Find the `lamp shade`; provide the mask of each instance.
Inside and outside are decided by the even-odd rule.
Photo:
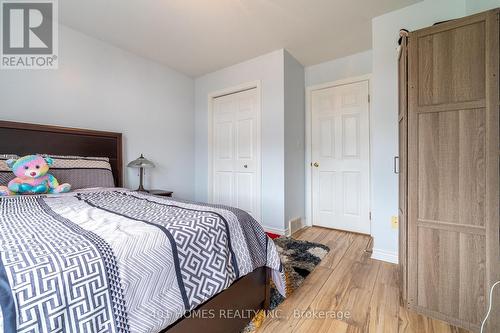
[[[155,167],[154,163],[147,159],[141,154],[142,155],[138,158],[132,161],[127,164],[127,167],[136,168],[153,168]]]

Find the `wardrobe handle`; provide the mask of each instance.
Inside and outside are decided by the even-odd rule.
[[[394,172],[395,174],[399,174],[399,156],[395,156],[394,159]]]

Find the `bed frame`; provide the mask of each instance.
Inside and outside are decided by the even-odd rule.
[[[4,121],[0,121],[0,154],[16,154],[21,156],[36,153],[42,153],[58,155],[67,155],[109,157],[116,186],[123,187],[122,134],[118,133],[44,125]],[[164,333],[199,332],[207,333],[224,332],[238,332],[247,325],[251,318],[251,314],[261,309],[268,309],[270,300],[270,273],[268,268],[262,267],[234,282],[230,287],[199,306],[196,311],[180,319],[163,331]],[[207,314],[211,319],[198,317],[202,313]]]
[[[57,155],[69,155],[103,157],[109,157],[116,186],[123,187],[122,141],[122,134],[118,133],[98,131],[42,125],[23,123],[0,121],[0,154],[16,154],[20,156],[37,153],[41,153]]]

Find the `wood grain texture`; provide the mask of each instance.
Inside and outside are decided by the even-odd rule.
[[[269,269],[265,267],[260,267],[236,281],[228,288],[216,295],[199,306],[194,310],[199,314],[205,313],[205,317],[194,313],[189,316],[184,316],[161,332],[162,333],[174,333],[197,332],[211,333],[228,332],[240,332],[248,323],[251,319],[251,314],[256,313],[265,306],[268,301],[264,298],[268,296],[269,276]]]
[[[499,111],[498,58],[499,31],[498,9],[491,11],[456,20],[410,33],[408,40],[408,60],[409,64],[408,85],[408,213],[407,218],[408,252],[407,263],[408,285],[408,305],[414,310],[477,331],[485,313],[488,288],[499,276],[499,162],[498,115]],[[487,332],[498,332],[498,316],[493,316]]]
[[[399,91],[398,129],[399,141],[399,146],[398,150],[399,160],[398,191],[398,207],[399,229],[399,251],[400,277],[401,295],[402,301],[406,303],[407,299],[407,236],[407,210],[408,168],[408,97],[408,61],[407,37],[403,37],[401,44],[401,52],[398,61]]]
[[[484,99],[485,95],[485,21],[482,20],[471,24],[467,22],[447,31],[428,32],[424,35],[420,35],[417,39],[419,76],[418,87],[418,102],[420,106],[471,101]]]
[[[485,167],[485,113],[483,109],[470,109],[453,111],[418,114],[418,124],[411,124],[418,127],[418,195],[419,205],[418,218],[424,220],[430,220],[478,226],[484,226],[485,216],[485,184],[486,180]]]
[[[486,71],[487,75],[486,80],[486,120],[487,118],[486,129],[486,196],[485,206],[486,214],[486,251],[487,251],[486,262],[487,288],[489,289],[496,281],[500,281],[500,213],[499,209],[500,187],[499,162],[500,150],[500,137],[499,133],[500,121],[500,86],[499,82],[500,74],[500,58],[499,54],[500,46],[500,10],[497,10],[487,12],[486,31],[487,35],[486,50]],[[487,329],[491,332],[500,332],[500,316],[496,315],[491,317],[487,324]],[[496,314],[500,314],[500,288],[497,287],[493,296],[496,302],[493,302],[492,313]]]
[[[408,309],[401,303],[399,271],[397,265],[387,263],[371,259],[370,254],[372,243],[370,237],[362,235],[318,227],[304,228],[292,237],[327,244],[332,249],[318,266],[306,279],[301,287],[276,308],[280,316],[266,318],[258,333],[297,332],[303,333],[316,332],[330,332],[389,333],[393,332],[424,333],[430,332],[437,333],[445,332],[466,333],[467,331],[450,325],[444,322],[426,317]],[[347,319],[328,319],[298,318],[294,316],[294,311],[307,311],[343,311],[352,315]],[[323,265],[325,261],[331,264]]]

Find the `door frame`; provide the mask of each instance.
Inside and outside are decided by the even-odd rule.
[[[214,101],[216,98],[249,90],[256,89],[257,105],[257,138],[256,144],[258,148],[259,152],[256,157],[256,173],[258,187],[257,191],[258,195],[257,201],[259,205],[259,217],[256,217],[257,221],[262,224],[262,98],[261,81],[257,80],[244,83],[212,92],[208,94],[208,174],[208,199],[209,203],[213,203],[213,132],[213,123]]]
[[[314,91],[366,81],[368,82],[369,101],[368,106],[369,136],[369,172],[368,176],[369,180],[369,192],[368,196],[370,211],[369,215],[370,217],[370,236],[373,232],[371,214],[372,205],[371,207],[373,188],[372,190],[371,174],[372,170],[371,147],[372,138],[371,137],[371,106],[372,84],[372,74],[365,74],[367,75],[356,76],[307,87],[306,88],[306,111],[305,134],[306,143],[305,150],[305,167],[306,171],[305,180],[306,187],[305,191],[306,201],[306,226],[313,226],[312,195],[313,191],[312,186],[312,175],[313,169],[311,164],[312,160],[312,94]]]

